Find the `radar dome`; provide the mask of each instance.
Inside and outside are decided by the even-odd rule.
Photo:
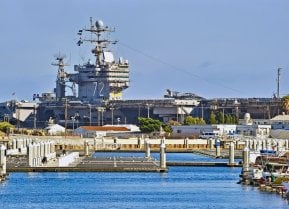
[[[99,30],[99,28],[103,28],[104,25],[103,21],[99,20],[97,20],[95,24],[95,25]]]
[[[250,117],[250,113],[245,113],[244,117],[245,121],[246,119],[248,120],[252,119]]]

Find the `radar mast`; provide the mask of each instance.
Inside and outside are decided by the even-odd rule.
[[[66,83],[65,85],[67,78],[67,74],[64,69],[65,66],[68,66],[68,64],[66,64],[65,65],[64,60],[66,57],[64,54],[60,54],[55,55],[56,63],[51,63],[51,65],[56,66],[58,66],[58,71],[56,83],[56,90],[55,88],[56,98],[58,100],[60,100],[65,97],[65,89]]]
[[[96,66],[101,66],[105,64],[102,58],[101,58],[105,48],[108,48],[109,44],[116,44],[117,42],[118,41],[113,41],[102,37],[104,33],[116,32],[114,31],[116,30],[108,27],[109,26],[104,26],[104,25],[103,21],[99,20],[96,21],[94,26],[93,21],[91,16],[90,18],[90,27],[81,29],[78,32],[79,37],[79,41],[77,42],[78,46],[82,45],[85,42],[89,42],[95,45],[91,52],[93,53],[96,58]],[[90,38],[82,38],[83,32],[88,32],[92,35],[91,36]]]

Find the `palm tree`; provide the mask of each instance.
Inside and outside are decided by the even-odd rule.
[[[282,106],[286,113],[287,115],[289,111],[289,95],[282,97]]]

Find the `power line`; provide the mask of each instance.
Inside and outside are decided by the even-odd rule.
[[[213,82],[209,81],[206,79],[185,69],[180,68],[172,64],[162,60],[158,58],[145,53],[144,52],[140,50],[130,46],[122,42],[117,42],[124,47],[125,47],[146,57],[154,61],[170,67],[173,70],[180,72],[185,73],[191,76],[201,80],[211,85],[213,84],[229,90],[234,91],[232,92],[242,93],[241,91],[227,86],[221,83],[217,82]]]

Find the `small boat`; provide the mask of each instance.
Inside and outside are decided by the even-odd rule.
[[[260,181],[263,177],[263,169],[261,165],[254,165],[252,166],[251,166],[249,170],[249,174],[250,184],[256,185],[257,183],[257,186],[260,182]]]
[[[289,179],[289,165],[287,164],[271,162],[267,162],[264,167],[263,170],[262,174],[264,179],[269,179],[273,182],[274,181],[279,177],[288,177]]]

